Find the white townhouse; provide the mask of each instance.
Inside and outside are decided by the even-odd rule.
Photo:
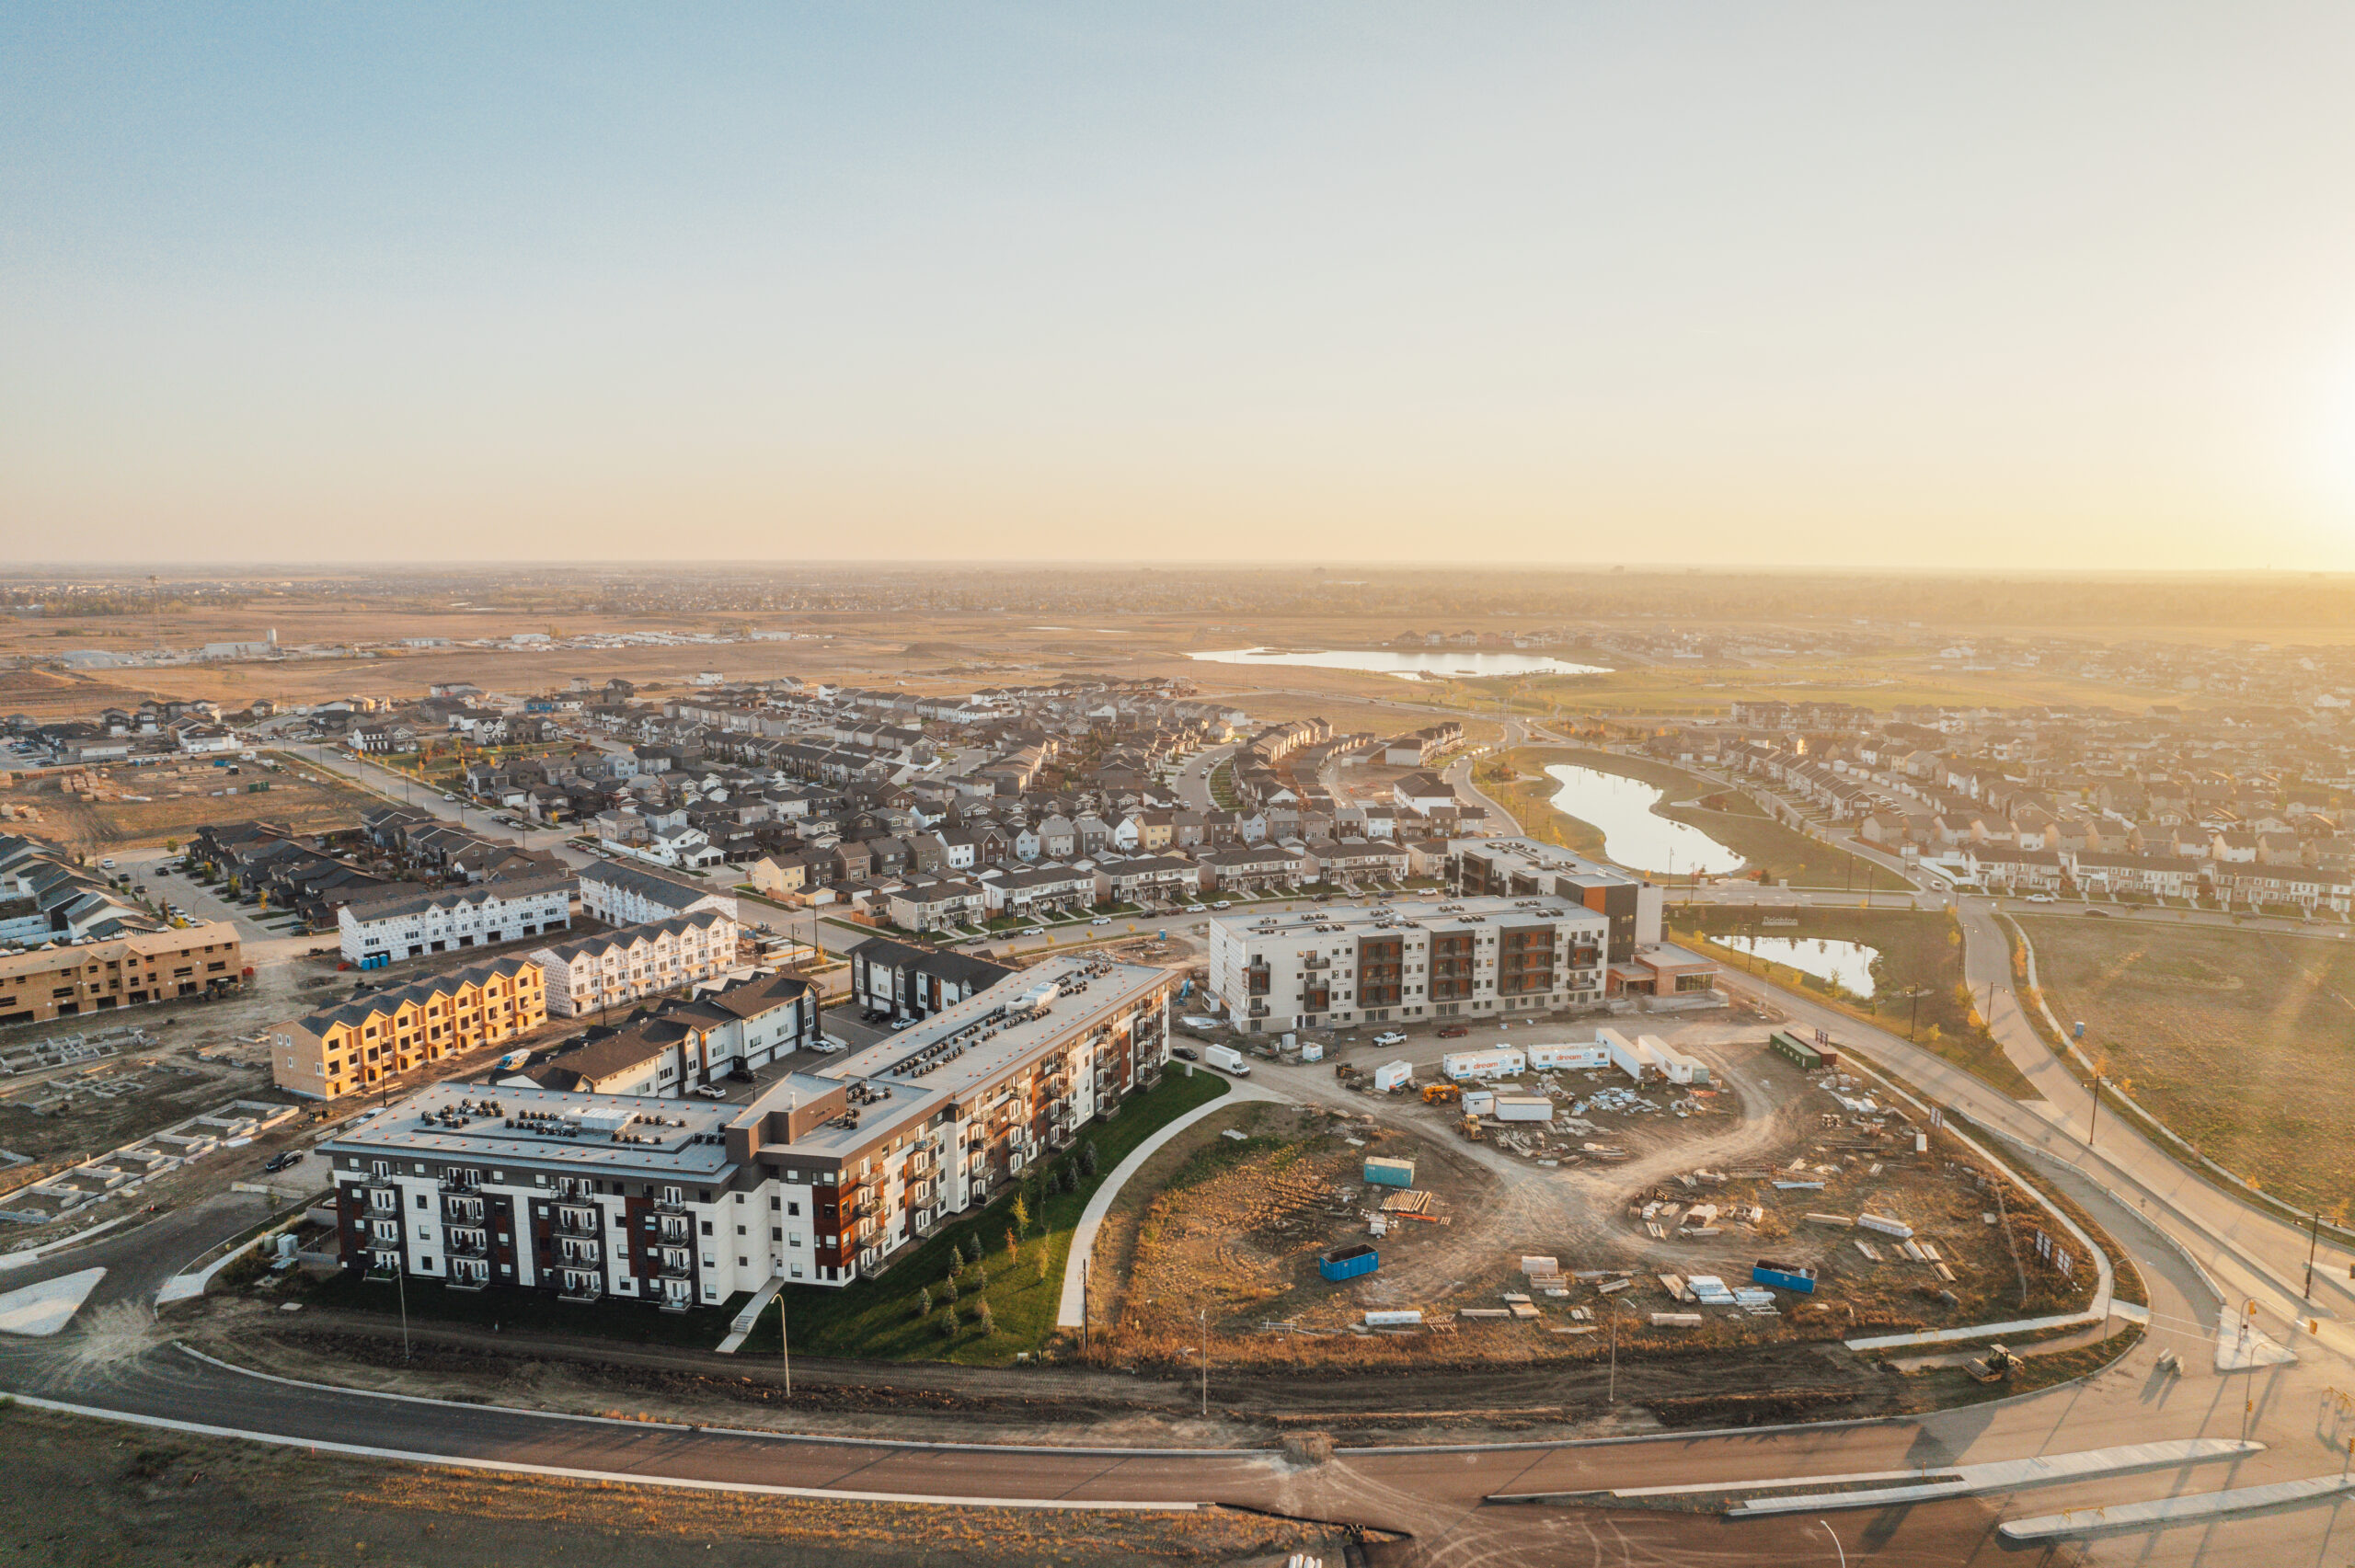
[[[692,913],[642,923],[534,950],[529,959],[544,972],[548,1013],[555,1016],[580,1016],[714,977],[736,967],[740,928],[734,918],[715,910],[700,910]]]
[[[382,967],[392,962],[437,953],[494,944],[569,929],[576,879],[569,874],[497,878],[441,891],[402,892],[344,905],[339,911],[341,954],[346,960],[363,968]]]

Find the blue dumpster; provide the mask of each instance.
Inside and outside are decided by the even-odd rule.
[[[1802,1266],[1786,1265],[1760,1259],[1753,1266],[1752,1276],[1753,1283],[1804,1294],[1813,1294],[1816,1283],[1815,1271]]]
[[[1359,1243],[1320,1255],[1318,1265],[1320,1274],[1327,1281],[1339,1281],[1373,1273],[1379,1265],[1378,1252],[1369,1244]]]

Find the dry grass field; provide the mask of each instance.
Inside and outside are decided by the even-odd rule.
[[[2105,1063],[2114,1082],[2205,1154],[2292,1204],[2331,1211],[2346,1203],[2349,1150],[2355,1144],[2355,943],[2172,924],[2152,917],[2102,920],[2049,917],[2020,921],[2035,949],[2044,998],[2064,1025],[2086,1022],[2085,1053]]]
[[[1339,1534],[1315,1526],[1214,1507],[1186,1514],[1063,1513],[833,1502],[516,1476],[314,1454],[304,1449],[171,1434],[21,1409],[0,1409],[0,1425],[11,1459],[0,1482],[0,1541],[11,1563],[431,1563],[446,1568],[565,1562],[579,1556],[615,1568],[681,1562],[765,1568],[836,1568],[839,1564],[926,1565],[1202,1563],[1275,1561],[1302,1549],[1340,1561]]]
[[[362,811],[375,799],[336,777],[297,761],[284,761],[274,770],[238,761],[235,774],[207,759],[168,759],[153,765],[132,767],[109,763],[75,773],[45,775],[0,788],[0,803],[29,809],[37,816],[16,829],[97,858],[125,848],[157,847],[186,840],[199,828],[211,824],[256,819],[288,824],[300,833],[358,826]],[[81,781],[95,786],[88,794],[68,793],[68,786]]]

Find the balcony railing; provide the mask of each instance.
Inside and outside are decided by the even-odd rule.
[[[597,1236],[602,1234],[601,1219],[595,1209],[560,1208],[557,1212],[557,1230],[559,1234],[580,1236]]]
[[[567,1301],[586,1303],[597,1300],[603,1294],[601,1282],[585,1281],[580,1283],[565,1285],[558,1289],[558,1299]]]

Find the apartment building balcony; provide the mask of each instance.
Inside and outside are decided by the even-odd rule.
[[[687,1218],[665,1216],[661,1221],[659,1239],[663,1242],[675,1244],[689,1242],[692,1239],[691,1222]]]
[[[442,1205],[442,1219],[446,1224],[465,1226],[481,1225],[485,1216],[485,1200],[478,1196],[450,1196],[444,1197]]]
[[[574,1267],[595,1267],[603,1262],[603,1242],[595,1241],[572,1239],[560,1242],[558,1250],[558,1262],[560,1266]]]
[[[676,1189],[661,1189],[652,1206],[657,1214],[674,1214],[686,1212],[684,1193]]]
[[[598,1210],[592,1207],[558,1207],[556,1212],[556,1230],[559,1235],[597,1237],[602,1235],[602,1223]]]
[[[1271,989],[1271,973],[1266,967],[1252,966],[1244,970],[1246,993],[1253,996],[1265,996]]]
[[[672,1251],[666,1250],[661,1258],[656,1276],[664,1280],[685,1279],[693,1276],[690,1255],[684,1250]]]
[[[454,1265],[453,1271],[444,1280],[444,1289],[465,1292],[476,1292],[487,1289],[490,1282],[487,1267],[479,1273],[459,1268]]]
[[[592,1277],[566,1282],[560,1286],[557,1294],[559,1300],[580,1303],[592,1303],[603,1296],[602,1281]]]
[[[658,1310],[667,1313],[684,1313],[692,1310],[693,1303],[691,1298],[684,1293],[665,1293],[658,1303]]]
[[[488,1255],[488,1240],[487,1230],[474,1228],[457,1228],[447,1230],[445,1238],[445,1252],[454,1258],[483,1258]]]
[[[1271,1010],[1266,1001],[1256,1000],[1249,1003],[1246,1015],[1255,1018],[1269,1016]]]
[[[1301,967],[1306,971],[1327,970],[1332,968],[1332,961],[1329,957],[1313,955],[1302,959]]]

